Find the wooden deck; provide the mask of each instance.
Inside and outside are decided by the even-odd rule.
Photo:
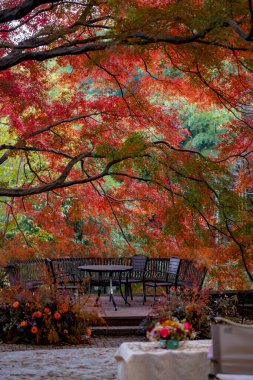
[[[147,301],[143,306],[143,297],[140,295],[135,295],[132,300],[128,297],[128,301],[130,304],[130,306],[124,302],[123,298],[117,294],[113,296],[117,305],[117,310],[115,310],[113,305],[111,301],[109,301],[109,295],[105,294],[101,295],[100,299],[97,306],[95,306],[96,294],[91,294],[88,300],[86,299],[86,305],[90,308],[95,308],[102,317],[125,317],[123,318],[132,317],[140,317],[144,319],[146,317],[152,313],[153,307],[153,297],[147,297]]]
[[[153,305],[153,297],[147,297],[147,302],[143,306],[143,297],[140,295],[134,296],[133,300],[128,299],[130,306],[125,303],[121,296],[117,294],[114,296],[117,306],[117,310],[115,310],[111,301],[109,301],[109,295],[101,295],[98,306],[94,306],[96,294],[92,294],[85,305],[92,309],[95,307],[99,314],[106,322],[106,327],[95,327],[91,330],[97,335],[125,335],[142,334],[146,333],[141,328],[144,320],[149,316],[151,316],[154,310]]]

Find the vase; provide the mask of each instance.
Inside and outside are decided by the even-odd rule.
[[[166,348],[169,349],[177,349],[179,346],[179,340],[167,340],[166,344]]]
[[[163,349],[167,349],[167,339],[161,338],[160,337],[159,346],[159,347]]]

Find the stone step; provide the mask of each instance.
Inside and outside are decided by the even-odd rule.
[[[140,328],[139,326],[105,326],[101,327],[92,327],[92,336],[97,336],[101,335],[110,336],[120,336],[139,335],[145,335],[145,330]]]
[[[108,326],[139,326],[143,321],[145,317],[141,316],[109,316],[107,317],[103,317],[103,318],[106,322]]]

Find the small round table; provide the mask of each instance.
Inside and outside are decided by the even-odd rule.
[[[133,266],[121,265],[87,265],[83,266],[79,266],[78,269],[82,271],[86,271],[89,272],[91,278],[92,276],[92,272],[95,273],[93,272],[99,273],[99,280],[102,284],[102,273],[109,273],[109,292],[110,296],[109,300],[113,303],[115,310],[117,310],[117,306],[115,300],[113,296],[113,283],[112,276],[113,278],[113,273],[119,273],[119,277],[120,291],[122,297],[127,304],[130,305],[127,301],[126,297],[124,297],[121,287],[121,276],[123,272],[129,272],[133,270]],[[99,289],[98,294],[98,296],[96,300],[95,305],[97,305],[101,293],[101,289]]]

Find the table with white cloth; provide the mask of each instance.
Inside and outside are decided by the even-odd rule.
[[[212,342],[211,340],[198,340],[194,341],[181,341],[178,349],[165,349],[159,348],[159,342],[136,342],[122,343],[116,353],[115,357],[118,363],[118,374],[120,380],[204,380],[208,380],[208,375],[211,371],[211,364],[208,358],[208,352]]]

